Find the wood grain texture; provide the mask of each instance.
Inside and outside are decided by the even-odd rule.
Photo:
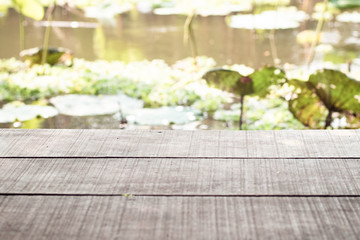
[[[0,129],[0,239],[160,239],[360,239],[360,130],[326,131],[132,131],[110,130],[18,130]],[[135,194],[129,198],[123,194]]]
[[[198,197],[193,198],[183,197],[73,197],[56,196],[52,197],[36,196],[0,196],[0,239],[87,239],[216,239],[358,239],[360,232],[360,201],[356,198],[220,198]]]
[[[0,156],[5,157],[215,157],[219,158],[223,157],[246,158],[256,157],[283,158],[305,158],[360,157],[360,130],[352,130],[323,131],[317,130],[297,131],[293,130],[287,131],[133,131],[111,130],[18,130],[0,129]]]
[[[113,158],[109,159],[105,158],[68,158],[64,159],[50,158],[0,158],[0,193],[65,194],[123,194],[184,195],[360,195],[360,159],[222,159],[197,159],[185,158],[181,159]]]

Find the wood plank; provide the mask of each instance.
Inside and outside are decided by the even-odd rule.
[[[326,131],[316,130],[298,131],[294,130],[284,131],[133,131],[111,130],[39,130],[24,130],[0,129],[0,156],[5,157],[112,157],[230,157],[238,158],[253,157],[285,158],[296,157],[302,158],[331,157],[360,157],[360,130],[342,130]]]
[[[185,158],[181,159],[129,158],[113,158],[109,159],[103,158],[75,158],[58,159],[46,158],[41,159],[33,158],[0,158],[0,193],[83,194],[126,194],[195,195],[360,195],[360,159],[222,159],[197,159]]]
[[[180,197],[104,197],[22,196],[0,196],[0,239],[91,239],[357,239],[360,235],[360,204],[359,198],[222,198],[200,197],[196,198]]]

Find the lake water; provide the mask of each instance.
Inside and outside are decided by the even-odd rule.
[[[112,21],[108,20],[100,20],[100,24],[95,20],[59,9],[56,13],[50,39],[50,46],[57,47],[61,46],[71,49],[76,57],[91,60],[99,59],[127,61],[162,59],[171,64],[178,60],[191,56],[190,47],[183,44],[183,27],[186,17],[181,15],[163,16],[152,14],[142,14],[134,11],[123,14]],[[229,27],[222,16],[199,17],[194,20],[194,27],[198,48],[198,54],[213,57],[219,65],[228,64],[243,64],[254,67],[259,67],[265,64],[273,64],[272,58],[269,54],[271,47],[268,36],[269,31],[258,31],[235,29]],[[283,63],[288,62],[296,64],[304,64],[304,48],[296,43],[296,34],[303,29],[314,28],[314,23],[305,22],[299,29],[279,30],[275,32],[275,41],[278,57]],[[13,10],[7,16],[0,19],[0,58],[18,57],[19,49],[18,16]],[[29,48],[41,46],[45,29],[43,22],[35,22],[29,19],[26,22],[26,37],[25,48]]]

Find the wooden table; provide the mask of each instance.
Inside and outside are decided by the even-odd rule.
[[[354,130],[332,131],[137,131],[107,130],[18,130],[0,129],[0,239],[226,239],[360,239],[360,131]]]

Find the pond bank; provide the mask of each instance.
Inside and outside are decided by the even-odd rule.
[[[194,65],[194,59],[190,58],[182,60],[171,66],[161,60],[134,62],[130,63],[99,61],[91,62],[76,58],[72,67],[41,65],[27,66],[23,63],[14,59],[0,60],[0,97],[3,107],[0,113],[1,127],[45,128],[96,128],[195,129],[236,129],[240,111],[239,100],[236,95],[210,87],[203,78],[204,74],[216,66],[215,60],[207,57],[198,57]],[[332,128],[342,128],[355,127],[359,111],[356,91],[346,91],[349,86],[353,89],[357,89],[359,83],[339,71],[334,71],[335,75],[327,70],[323,73],[338,76],[343,80],[332,79],[328,84],[338,87],[351,95],[341,94],[334,88],[331,93],[334,97],[334,102],[342,103],[341,97],[354,98],[350,105],[338,105],[338,109],[331,109],[324,100],[312,97],[312,104],[322,110],[314,115],[311,106],[307,109],[300,108],[310,92],[317,89],[303,89],[295,79],[302,79],[307,82],[309,77],[301,70],[288,70],[283,77],[280,69],[272,68],[253,69],[242,65],[223,66],[245,75],[256,84],[264,84],[265,79],[270,85],[265,88],[261,87],[261,95],[247,97],[244,103],[245,118],[244,129],[252,130],[259,129],[302,129],[306,126],[314,128],[323,128],[327,112],[326,107],[335,113],[330,123]],[[44,111],[38,108],[39,114],[31,115],[33,119],[38,115],[44,117],[29,121],[28,116],[19,115],[18,108],[30,106],[28,105],[54,106],[59,115],[48,109]],[[316,87],[316,82],[321,83],[323,71],[311,75],[309,80]],[[283,79],[278,83],[270,83],[268,77],[278,74]],[[300,98],[295,93],[300,90],[304,92],[304,97]],[[13,114],[12,120],[9,120],[9,113]],[[351,73],[356,76],[357,69]],[[313,118],[307,118],[309,113]],[[296,118],[303,122],[304,126]]]

